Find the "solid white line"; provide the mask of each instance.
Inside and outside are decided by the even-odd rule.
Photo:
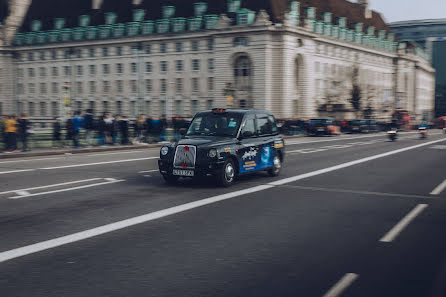
[[[121,182],[124,180],[116,180],[114,181],[110,181],[99,183],[81,186],[63,189],[51,191],[43,192],[32,194],[25,196],[20,196],[8,197],[8,199],[17,199],[26,198],[30,197],[57,193],[70,191],[87,188],[93,187],[110,184]]]
[[[322,296],[324,297],[337,297],[341,295],[359,276],[358,274],[351,273],[347,273],[343,278],[330,289],[327,293]]]
[[[60,186],[73,184],[92,181],[98,180],[102,180],[104,178],[91,178],[93,179],[89,179],[74,181],[61,183],[43,186],[29,188],[23,189],[13,190],[4,192],[0,192],[0,194],[4,194],[13,193],[20,191],[27,191],[41,189],[55,187]]]
[[[444,180],[441,184],[436,187],[430,194],[433,195],[439,195],[446,187],[446,180]]]
[[[154,220],[192,209],[200,207],[236,197],[272,188],[272,186],[264,185],[221,195],[181,205],[140,216],[121,221],[84,231],[69,235],[46,241],[11,250],[0,253],[0,262],[2,262],[27,255],[60,246],[79,241],[132,226]]]
[[[144,151],[136,150],[134,151],[125,151],[121,152],[105,153],[99,153],[84,155],[89,157],[92,156],[104,156],[113,155],[122,154],[139,153]]]
[[[233,198],[273,188],[276,185],[281,185],[309,177],[322,174],[347,167],[390,155],[425,146],[442,141],[446,141],[443,139],[410,147],[405,149],[401,149],[391,152],[374,156],[356,161],[350,162],[326,169],[319,170],[298,176],[277,181],[266,185],[262,185],[200,200],[136,217],[84,231],[50,240],[11,250],[0,253],[0,262],[2,262],[27,255],[67,244],[79,241],[132,226],[185,211]]]
[[[26,196],[30,195],[30,193],[26,191],[20,190],[18,191],[15,192],[15,193],[20,196]]]
[[[17,173],[24,172],[28,172],[37,170],[35,169],[25,169],[23,170],[18,170],[8,171],[0,172],[0,175],[5,174]]]
[[[149,157],[145,158],[131,159],[124,160],[106,161],[102,162],[90,163],[79,164],[60,166],[54,167],[38,168],[41,170],[50,170],[59,169],[70,168],[81,167],[92,166],[103,165],[119,163],[132,162],[147,160],[157,159],[160,157]]]
[[[0,162],[0,166],[1,164],[14,163],[24,162],[41,161],[52,160],[61,159],[65,159],[65,157],[55,157],[53,158],[47,158],[31,159],[21,160],[5,161]]]
[[[160,170],[156,169],[158,170],[154,170],[142,171],[138,172],[139,174],[148,173],[154,172],[158,172]]]
[[[349,167],[374,160],[411,150],[430,145],[435,143],[442,142],[446,141],[446,139],[437,140],[425,143],[392,151],[373,156],[372,156],[357,160],[330,167],[303,174],[269,183],[270,185],[277,186],[290,183],[311,177],[323,174],[345,168]]]
[[[429,205],[425,204],[420,204],[417,206],[408,214],[393,228],[383,237],[379,240],[382,242],[391,242],[401,233],[404,228],[408,226],[410,222],[424,210]]]

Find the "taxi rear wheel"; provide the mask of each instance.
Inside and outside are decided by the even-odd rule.
[[[282,167],[282,165],[281,160],[279,155],[277,154],[274,158],[273,166],[274,167],[268,170],[268,174],[273,177],[278,176],[280,174]]]
[[[236,175],[236,170],[233,159],[228,159],[224,164],[220,172],[217,176],[217,183],[221,186],[228,187],[235,183]]]

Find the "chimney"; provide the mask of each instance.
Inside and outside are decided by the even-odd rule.
[[[367,0],[357,0],[357,2],[363,9],[364,7],[365,18],[368,19],[372,18],[372,12],[369,7],[369,1]]]

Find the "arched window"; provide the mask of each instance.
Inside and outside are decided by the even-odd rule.
[[[251,63],[248,57],[246,56],[240,56],[235,60],[234,69],[234,76],[236,87],[239,89],[247,89],[250,87],[250,83],[251,71],[252,71],[251,67]]]

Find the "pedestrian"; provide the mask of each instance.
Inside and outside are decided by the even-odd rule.
[[[16,117],[14,116],[9,116],[7,120],[5,122],[5,131],[7,138],[7,140],[6,153],[10,153],[16,150],[17,148],[17,124]]]
[[[112,117],[113,121],[112,126],[112,133],[111,138],[112,136],[112,141],[113,145],[115,145],[119,144],[119,130],[120,132],[119,126],[120,116],[118,115],[114,115],[116,116]]]
[[[142,115],[139,115],[136,121],[134,127],[135,135],[135,143],[138,144],[142,144],[144,139],[144,135],[146,130],[145,119],[144,115],[140,114]]]
[[[66,135],[65,138],[65,146],[69,146],[69,144],[73,139],[74,133],[72,120],[71,115],[68,114],[67,117],[65,124]]]
[[[152,121],[150,132],[150,134],[152,138],[155,143],[160,141],[160,137],[162,129],[161,130],[160,120],[156,118],[153,118]]]
[[[84,120],[85,138],[86,136],[85,141],[87,146],[91,146],[91,135],[93,134],[95,126],[94,123],[93,109],[87,109],[85,114],[84,116]]]
[[[123,116],[119,121],[118,123],[121,136],[121,143],[122,145],[126,145],[129,144],[129,121],[127,116]]]
[[[0,151],[2,151],[6,150],[7,144],[7,139],[5,129],[5,123],[8,118],[6,115],[3,115],[0,119],[0,138],[2,145],[0,148]]]
[[[165,142],[167,138],[167,129],[169,125],[168,126],[168,121],[165,115],[162,115],[160,119],[160,132],[159,137],[161,141],[161,142]]]
[[[61,141],[61,128],[60,119],[56,118],[55,117],[53,124],[53,129],[52,144],[53,148],[60,147]]]
[[[79,149],[79,138],[81,129],[83,126],[84,120],[81,116],[81,112],[80,111],[76,111],[72,120],[73,130],[73,144],[75,149]]]
[[[152,119],[149,114],[148,116],[145,117],[145,123],[144,132],[145,138],[147,143],[152,143],[153,139],[152,138],[151,132],[152,128]]]
[[[20,117],[17,122],[18,122],[18,133],[19,139],[22,144],[22,152],[24,152],[28,151],[27,143],[28,141],[28,137],[31,133],[31,129],[32,127],[30,122],[26,114],[22,113]]]
[[[113,138],[112,140],[113,130],[113,123],[114,119],[113,118],[110,114],[106,114],[104,119],[105,129],[105,143],[108,144],[113,144]]]

